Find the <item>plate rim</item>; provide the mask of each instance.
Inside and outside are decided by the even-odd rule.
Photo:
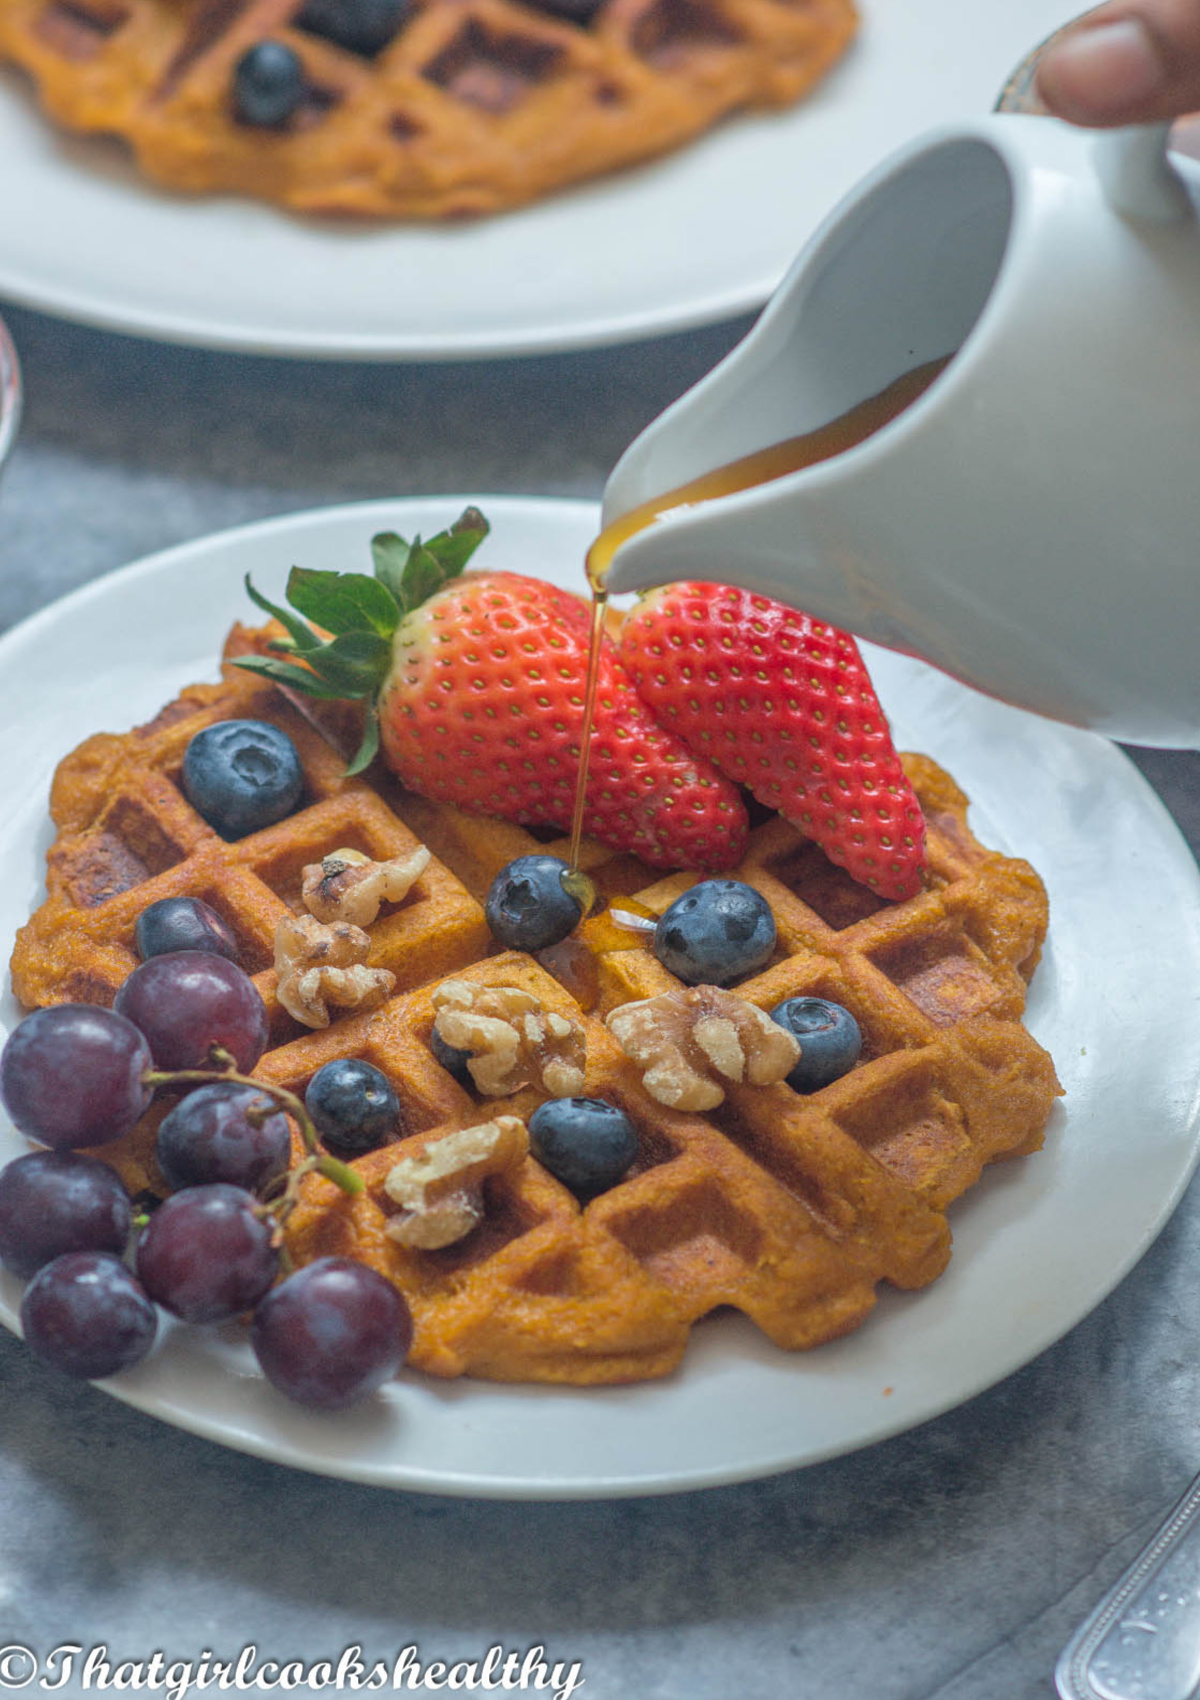
[[[1147,1252],[1178,1205],[1200,1158],[1200,1098],[1194,1092],[1189,1125],[1180,1131],[1189,1141],[1188,1156],[1140,1234],[1076,1313],[1039,1332],[1013,1363],[1005,1361],[931,1403],[915,1419],[901,1411],[893,1421],[875,1420],[866,1436],[772,1459],[689,1468],[685,1476],[665,1471],[598,1478],[517,1478],[499,1473],[431,1471],[402,1463],[389,1469],[342,1454],[310,1455],[270,1434],[230,1433],[228,1420],[188,1411],[166,1399],[143,1396],[135,1383],[109,1382],[95,1384],[122,1403],[219,1445],[317,1474],[393,1489],[461,1497],[512,1500],[580,1500],[651,1496],[733,1485],[803,1468],[879,1443],[920,1426],[965,1403],[1012,1374],[1055,1343],[1100,1305]],[[405,514],[436,504],[450,510],[475,502],[504,521],[530,512],[570,525],[595,524],[599,504],[578,498],[475,494],[441,494],[329,504],[273,516],[211,532],[139,558],[94,579],[41,608],[0,637],[0,663],[38,643],[57,623],[146,578],[176,571],[194,557],[219,553],[233,544],[327,527],[405,524]],[[1158,794],[1122,749],[1095,735],[1060,727],[1050,730],[1086,744],[1090,757],[1116,774],[1177,855],[1174,873],[1189,876],[1191,908],[1181,921],[1200,937],[1200,872],[1185,838]],[[14,1329],[5,1293],[19,1286],[10,1276],[0,1274],[0,1320]],[[627,1388],[569,1389],[570,1399],[623,1394]],[[1034,719],[1015,710],[991,705],[1004,714]],[[467,1384],[493,1393],[502,1384]],[[669,1380],[644,1386],[670,1390]]]
[[[5,306],[36,312],[82,327],[173,346],[271,359],[324,360],[359,364],[382,363],[425,365],[527,359],[627,347],[706,329],[759,312],[779,284],[780,277],[766,277],[699,301],[685,311],[665,307],[648,313],[599,316],[556,332],[530,330],[506,338],[487,333],[457,335],[452,342],[434,342],[425,336],[332,334],[284,335],[268,343],[252,328],[214,330],[186,316],[125,311],[90,305],[71,290],[36,290],[11,274],[0,254],[0,296]]]

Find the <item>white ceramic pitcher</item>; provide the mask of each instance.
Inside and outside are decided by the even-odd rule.
[[[1200,225],[1192,195],[1165,156],[1166,127],[1095,135],[1044,117],[1003,115],[930,133],[878,168],[825,220],[744,342],[631,444],[604,492],[604,522],[714,468],[829,421],[914,367],[956,350],[948,367],[910,408],[857,447],[795,474],[666,516],[619,548],[608,576],[613,592],[691,578],[739,584],[792,604],[886,646],[919,655],[989,694],[1133,742],[1200,748]]]

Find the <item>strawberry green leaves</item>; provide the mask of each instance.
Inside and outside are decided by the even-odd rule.
[[[279,640],[271,647],[301,657],[307,666],[303,667],[269,657],[240,659],[237,665],[325,700],[372,696],[385,677],[390,663],[391,635],[400,619],[393,603],[390,626],[385,634],[377,630],[344,627],[334,639],[328,641],[257,591],[247,576],[245,589],[256,605],[279,620],[289,630],[289,638]],[[294,601],[293,586],[302,569],[293,569],[289,577],[288,598]],[[335,574],[311,575],[306,576],[336,578]]]
[[[376,578],[364,574],[318,571],[297,567],[288,575],[287,598],[292,607],[331,633],[345,635],[361,632],[370,632],[387,639],[391,637],[402,614],[391,591]]]
[[[418,536],[411,545],[395,533],[380,533],[371,541],[376,581],[388,589],[403,615],[413,611],[452,578],[460,574],[489,529],[488,523],[478,509],[469,506],[448,530],[423,543]]]
[[[378,749],[379,735],[376,700],[391,671],[394,634],[403,618],[463,570],[490,528],[478,509],[468,506],[451,527],[425,542],[419,536],[410,543],[394,533],[381,533],[371,540],[374,575],[292,568],[286,587],[288,608],[272,603],[246,579],[246,590],[254,604],[280,622],[288,635],[270,645],[279,655],[240,658],[235,665],[321,700],[366,700],[367,710],[363,741],[346,771],[354,775],[367,767]]]

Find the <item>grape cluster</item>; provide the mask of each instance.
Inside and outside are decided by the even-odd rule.
[[[402,1294],[368,1267],[344,1258],[325,1258],[281,1280],[280,1223],[294,1196],[293,1180],[314,1166],[350,1190],[362,1183],[317,1144],[317,1132],[303,1104],[280,1089],[245,1079],[267,1046],[267,1014],[258,990],[229,952],[237,943],[218,915],[189,900],[170,900],[147,911],[137,940],[144,959],[119,990],[113,1010],[69,1003],[35,1011],[17,1026],[0,1055],[0,1096],[19,1131],[41,1146],[0,1171],[0,1263],[26,1281],[20,1320],[27,1345],[40,1359],[76,1377],[95,1380],[128,1368],[148,1354],[156,1339],[158,1306],[189,1323],[216,1323],[253,1311],[252,1345],[267,1378],[291,1399],[322,1409],[338,1409],[374,1392],[405,1360],[412,1338],[412,1319]],[[79,1149],[118,1141],[134,1127],[160,1087],[182,1095],[160,1124],[155,1150],[171,1194],[141,1226],[131,1267],[125,1260],[135,1219],[127,1191],[114,1169]],[[385,1079],[354,1079],[373,1124],[356,1138],[346,1081],[325,1108],[332,1149],[368,1149],[394,1124],[398,1106]],[[287,1111],[297,1123],[310,1154],[286,1185],[292,1139]]]

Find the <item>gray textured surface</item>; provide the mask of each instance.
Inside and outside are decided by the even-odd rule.
[[[62,1643],[106,1644],[117,1659],[232,1657],[253,1641],[263,1658],[323,1660],[358,1642],[369,1662],[415,1642],[423,1659],[479,1660],[489,1647],[544,1644],[554,1660],[582,1660],[586,1700],[696,1700],[737,1695],[825,1700],[1049,1700],[1057,1651],[1200,1465],[1200,1209],[1195,1188],[1141,1265],[1094,1315],[1022,1372],[950,1415],[864,1453],[758,1484],[674,1498],[599,1504],[507,1505],[398,1496],[295,1474],[187,1436],[39,1369],[7,1335],[0,1337],[0,1640],[47,1654]],[[727,348],[730,328],[621,351],[508,365],[406,368],[302,366],[151,347],[12,312],[8,317],[25,363],[29,399],[25,432],[0,489],[0,627],[134,556],[245,519],[343,499],[445,490],[597,495],[607,469],[637,429]],[[1200,757],[1151,753],[1138,759],[1196,848],[1200,841]]]

